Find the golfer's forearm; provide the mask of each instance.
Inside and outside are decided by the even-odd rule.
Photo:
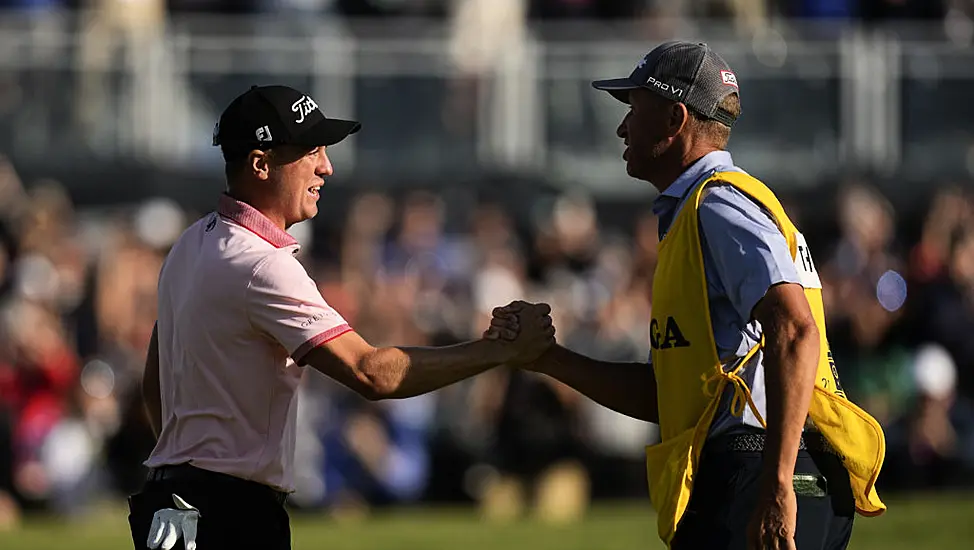
[[[766,480],[791,483],[801,437],[813,392],[819,354],[819,333],[814,323],[801,323],[785,320],[765,332],[764,364],[767,406],[767,430],[764,454],[764,475]]]
[[[498,348],[493,342],[479,340],[443,347],[389,347],[377,349],[362,360],[359,369],[374,390],[373,398],[406,398],[430,392],[479,374],[502,363],[503,359],[499,357]]]
[[[560,346],[554,346],[527,368],[552,377],[569,386],[605,407],[628,416],[650,422],[658,423],[657,392],[655,377],[652,367],[645,363],[619,363],[599,361],[577,353]]]

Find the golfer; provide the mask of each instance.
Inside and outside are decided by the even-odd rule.
[[[404,398],[430,392],[500,365],[534,360],[554,342],[547,305],[524,309],[520,320],[527,326],[516,341],[479,340],[440,348],[372,347],[325,301],[296,257],[299,245],[285,230],[293,224],[315,217],[321,189],[333,169],[325,150],[361,128],[357,122],[326,118],[310,95],[284,86],[254,87],[234,100],[222,115],[213,136],[226,161],[227,188],[214,211],[188,228],[173,246],[160,273],[157,320],[147,355],[143,391],[147,412],[158,440],[145,465],[151,469],[143,490],[129,498],[130,524],[135,548],[172,548],[181,541],[187,550],[259,548],[269,550],[291,548],[290,522],[284,505],[287,494],[294,490],[295,393],[307,365],[370,399]]]

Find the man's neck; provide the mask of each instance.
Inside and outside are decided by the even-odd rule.
[[[284,216],[278,213],[272,208],[262,201],[258,200],[249,194],[236,189],[227,189],[226,194],[236,200],[247,204],[259,212],[276,226],[285,231],[287,230]]]
[[[676,162],[661,167],[657,174],[654,175],[651,182],[661,194],[667,189],[685,172],[698,161],[709,153],[719,150],[712,148],[695,148],[682,153]]]

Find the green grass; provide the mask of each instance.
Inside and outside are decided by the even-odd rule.
[[[322,518],[299,516],[293,519],[294,550],[328,549],[333,550],[531,550],[535,548],[559,550],[656,550],[664,547],[656,538],[654,518],[647,506],[628,505],[600,505],[592,509],[584,521],[564,526],[545,526],[529,520],[500,525],[481,522],[471,509],[406,510],[381,514],[364,521],[339,523]],[[890,510],[881,518],[858,518],[851,548],[859,550],[906,550],[967,547],[974,536],[974,495],[941,496],[888,500]],[[94,513],[84,521],[31,520],[15,533],[0,533],[0,550],[43,550],[47,549],[100,550],[130,549],[131,545],[124,510],[115,508]]]

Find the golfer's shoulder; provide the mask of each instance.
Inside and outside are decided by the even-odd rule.
[[[252,266],[250,272],[250,283],[252,287],[279,288],[286,288],[307,283],[311,278],[303,264],[298,260],[293,251],[285,249],[270,249],[255,253],[248,263]]]
[[[200,246],[201,258],[204,262],[223,264],[227,270],[238,276],[247,278],[262,277],[266,280],[288,276],[292,276],[295,272],[304,273],[304,269],[295,256],[299,249],[297,243],[274,243],[258,234],[221,216],[216,218],[214,222],[205,222]]]
[[[192,278],[200,283],[229,289],[244,287],[250,290],[262,288],[268,290],[285,289],[309,279],[307,272],[295,256],[297,246],[277,246],[241,227],[217,217],[215,224],[205,219],[200,223],[197,231],[183,235],[185,250],[178,262],[182,271],[193,272]]]

